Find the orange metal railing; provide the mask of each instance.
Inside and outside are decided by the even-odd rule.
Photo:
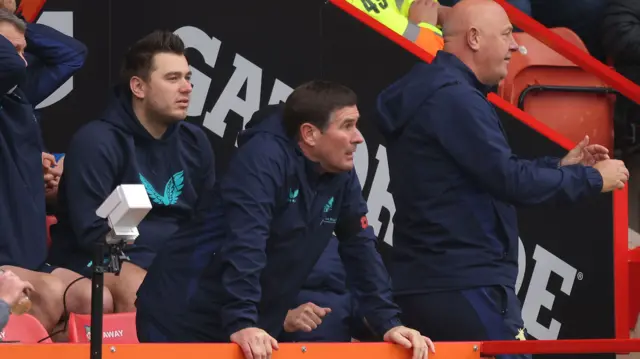
[[[622,354],[632,352],[640,352],[640,339],[628,339],[626,340],[572,340],[538,341],[478,342],[448,343],[436,343],[436,354],[429,354],[429,358],[454,359],[478,359],[482,357],[492,357],[499,354],[530,354],[545,353],[549,354],[604,353],[613,353]],[[380,343],[297,343],[295,344],[281,344],[279,350],[273,354],[273,359],[351,359],[356,358],[379,359],[411,359],[411,351],[396,345]],[[119,344],[119,345],[103,345],[103,358],[108,359],[174,359],[178,357],[195,359],[206,358],[245,359],[240,349],[236,344]],[[89,344],[40,344],[36,345],[2,344],[0,348],[0,358],[39,359],[44,358],[55,359],[86,359],[89,355]]]

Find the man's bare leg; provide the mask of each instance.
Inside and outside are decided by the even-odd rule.
[[[65,288],[66,292],[65,298],[66,310],[68,313],[87,314],[91,314],[91,301],[92,293],[91,280],[73,271],[63,268],[56,268],[51,274],[61,280]],[[112,296],[108,288],[104,288],[103,297],[103,314],[113,313],[114,309],[114,304]]]
[[[73,271],[63,268],[56,268],[51,274],[61,280],[65,289],[63,307],[67,313],[87,314],[91,314],[91,303],[92,293],[91,280]],[[56,342],[68,342],[67,322],[68,318],[63,318],[63,321],[56,328],[56,334],[52,339]],[[114,307],[112,296],[108,289],[105,287],[103,293],[103,314],[113,313]]]
[[[12,266],[2,266],[1,269],[12,271],[21,279],[29,282],[34,286],[35,292],[30,294],[29,297],[32,303],[32,307],[29,313],[38,319],[45,329],[51,333],[54,329],[62,316],[63,310],[62,300],[65,287],[61,280],[50,274],[38,272]]]
[[[137,296],[137,292],[147,272],[143,269],[134,264],[125,261],[122,264],[120,275],[116,277],[114,274],[106,273],[104,277],[104,281],[105,287],[109,289],[112,294],[115,306],[115,312],[119,313],[130,312],[136,312],[135,302]]]

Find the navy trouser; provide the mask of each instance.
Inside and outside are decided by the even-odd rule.
[[[165,343],[170,342],[167,338],[155,324],[144,315],[136,314],[136,328],[138,340],[141,343]]]
[[[513,289],[500,286],[492,286],[462,290],[398,296],[395,301],[402,309],[402,321],[404,325],[417,330],[434,341],[467,341],[512,340],[523,339],[526,332],[521,315],[521,304]],[[530,359],[532,355],[499,355],[496,359]]]

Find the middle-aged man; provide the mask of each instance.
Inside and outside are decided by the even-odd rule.
[[[203,217],[197,226],[203,233],[199,238],[190,233],[172,238],[156,257],[138,293],[137,330],[141,342],[234,342],[240,345],[247,359],[271,358],[272,350],[279,348],[276,339],[282,331],[286,315],[306,279],[335,232],[339,242],[338,249],[350,283],[359,298],[359,307],[366,321],[379,338],[413,349],[414,359],[425,358],[433,344],[418,332],[403,326],[399,319],[399,310],[392,300],[389,277],[375,246],[376,238],[366,219],[367,208],[353,164],[354,152],[363,139],[356,126],[359,118],[356,94],[351,90],[333,82],[313,81],[294,89],[283,107],[265,112],[265,119],[239,136],[237,152],[220,184],[214,215]]]
[[[509,340],[523,337],[525,332],[520,305],[514,289],[518,268],[518,232],[515,205],[533,205],[550,201],[569,202],[621,188],[628,179],[628,172],[622,161],[608,159],[608,151],[600,145],[588,145],[587,137],[563,158],[520,159],[511,152],[496,112],[486,97],[489,88],[505,77],[512,52],[517,50],[508,17],[499,4],[489,0],[464,0],[454,6],[444,27],[445,46],[431,64],[418,64],[406,75],[381,93],[378,99],[378,126],[387,140],[392,192],[396,206],[394,222],[394,256],[390,270],[397,302],[403,310],[403,321],[437,341],[492,340]]]

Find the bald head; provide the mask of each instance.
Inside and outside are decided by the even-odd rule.
[[[512,52],[518,49],[512,35],[513,28],[505,11],[499,4],[492,0],[462,0],[452,8],[443,27],[443,34],[445,42],[444,51],[454,54],[472,70],[481,82],[490,85],[495,85],[506,76],[506,68]]]

